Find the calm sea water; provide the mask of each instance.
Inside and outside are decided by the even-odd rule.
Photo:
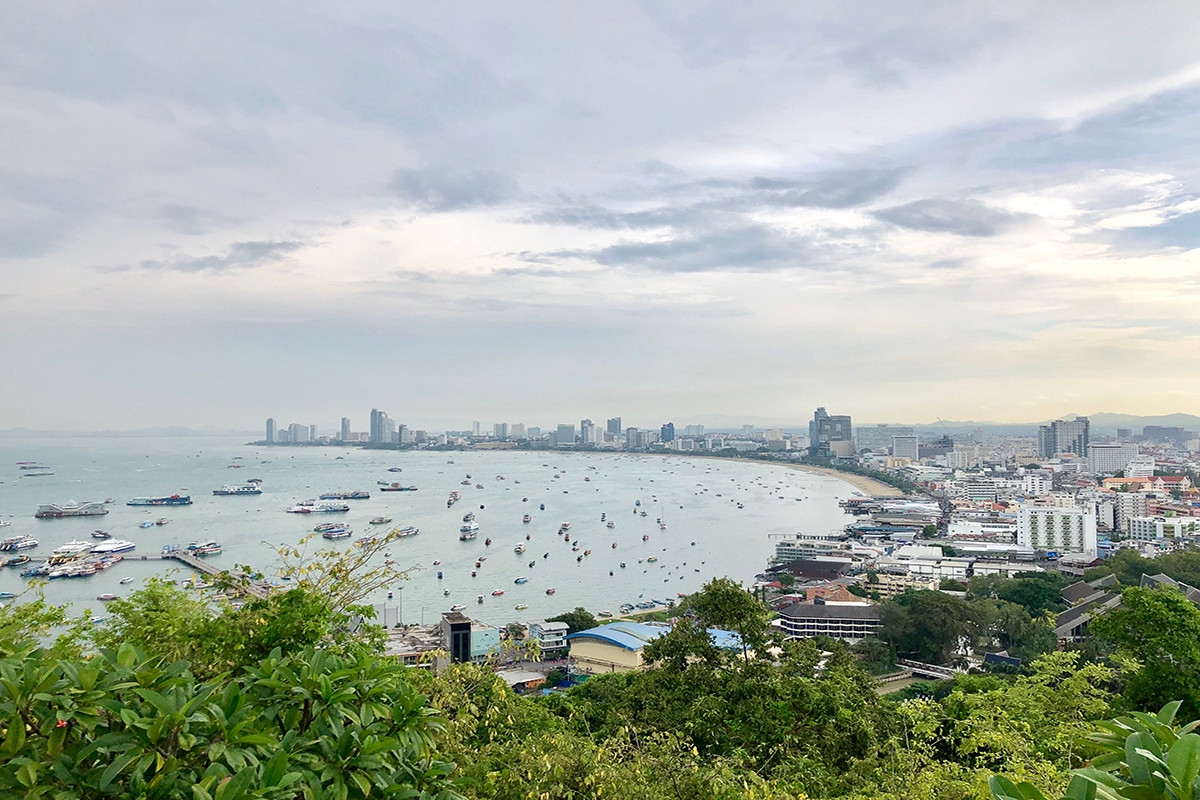
[[[422,531],[391,546],[392,557],[401,566],[412,566],[411,580],[395,586],[390,602],[383,590],[372,601],[400,606],[404,622],[433,622],[454,603],[468,604],[467,613],[491,624],[540,619],[581,605],[595,612],[642,599],[669,599],[695,590],[715,575],[748,582],[763,569],[774,548],[769,535],[829,531],[847,523],[836,501],[851,495],[854,488],[840,480],[770,465],[684,457],[562,452],[387,452],[332,448],[262,448],[223,438],[148,438],[0,441],[0,518],[13,523],[0,529],[0,538],[28,533],[40,538],[39,555],[99,528],[138,544],[122,564],[89,578],[52,580],[45,589],[48,600],[99,610],[98,593],[126,593],[151,574],[191,577],[175,563],[137,557],[157,554],[165,544],[215,539],[225,552],[208,558],[216,565],[250,564],[270,574],[278,567],[272,545],[296,543],[322,521],[347,521],[355,537],[319,546],[349,550],[354,539],[376,528],[367,523],[374,516],[392,516],[394,525],[415,525]],[[370,500],[349,501],[349,513],[300,515],[284,513],[293,504],[328,490],[370,490]],[[108,516],[47,520],[33,518],[38,504],[113,499]],[[178,493],[191,494],[192,506],[148,509],[125,506],[130,498]],[[262,479],[262,496],[215,497],[211,490],[252,478]],[[466,512],[473,511],[480,527],[478,540],[460,543],[457,533]],[[0,569],[0,591],[21,591],[26,584],[15,568]],[[52,477],[21,477],[17,461],[36,461],[55,471]],[[379,493],[380,479],[419,487],[417,492]],[[556,532],[565,520],[580,549],[575,553]],[[169,517],[167,526],[141,529],[139,521]],[[448,510],[445,502],[451,489],[459,491],[463,499]],[[470,577],[475,559],[487,556],[476,578]],[[513,552],[518,541],[528,544],[524,555]],[[133,576],[134,584],[119,586],[123,576]],[[601,519],[602,513],[617,526],[610,530]]]

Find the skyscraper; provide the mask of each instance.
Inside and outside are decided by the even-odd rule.
[[[386,415],[378,410],[373,408],[370,413],[369,443],[380,443],[384,442],[382,430],[383,428],[382,421]]]
[[[590,419],[583,419],[580,423],[580,443],[586,445],[597,443],[596,426]]]
[[[499,440],[507,439],[509,436],[509,427],[508,423],[494,423],[493,438]]]
[[[673,441],[675,437],[675,428],[673,422],[668,422],[661,426],[660,435],[661,441],[665,443]]]
[[[1090,420],[1086,417],[1076,417],[1074,421],[1056,420],[1047,426],[1040,426],[1038,432],[1038,454],[1042,457],[1052,457],[1060,453],[1072,453],[1080,457],[1087,457],[1090,431]]]
[[[824,407],[818,407],[809,426],[810,449],[815,453],[827,455],[834,451],[842,448],[830,446],[835,442],[852,442],[852,430],[851,417],[847,415],[829,415]]]
[[[268,418],[266,421],[266,443],[275,443],[277,440],[276,425],[274,418]]]
[[[350,419],[344,416],[341,420],[341,429],[340,438],[342,442],[349,441],[351,432]]]
[[[556,442],[558,446],[575,444],[575,426],[572,424],[559,424],[557,427],[557,435]]]
[[[478,421],[474,421],[472,424],[472,434],[475,436],[481,436],[481,423]]]
[[[621,417],[615,417],[607,420],[607,428],[606,426],[607,433],[619,436],[622,430],[622,422]]]

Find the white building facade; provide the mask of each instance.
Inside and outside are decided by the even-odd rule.
[[[1017,544],[1040,550],[1073,553],[1095,554],[1097,550],[1096,518],[1094,513],[1077,508],[1047,507],[1026,505],[1021,508],[1018,518]]]

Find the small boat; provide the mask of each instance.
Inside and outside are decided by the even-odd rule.
[[[466,533],[469,532],[477,532],[479,529],[479,525],[473,521],[460,526],[460,532]]]
[[[610,545],[612,549],[616,549],[618,545],[616,544],[618,543],[614,542]]]
[[[544,503],[539,505],[539,509],[544,511],[545,510],[545,506]]]
[[[399,529],[396,533],[397,538],[403,538],[419,534],[420,533],[420,529],[413,526],[408,526]]]
[[[482,604],[484,601],[484,595],[481,594],[477,596],[477,603]]]
[[[492,596],[500,596],[504,594],[504,591],[499,589],[492,592]]]
[[[519,604],[515,606],[515,610],[519,611],[528,609],[528,605],[526,604]]]
[[[388,524],[388,523],[392,522],[392,517],[381,516],[379,517],[375,517],[370,520],[369,524],[376,525]]]
[[[563,522],[561,523],[560,524],[560,529],[563,530],[568,530],[572,527],[570,522]]]
[[[523,523],[530,523],[532,519],[530,515],[526,514],[525,516],[524,514],[523,519],[522,518]]]
[[[119,599],[118,595],[110,593],[105,593],[97,596],[96,600],[106,602],[111,601]]]
[[[469,512],[461,518],[464,523],[469,522],[475,519],[475,516],[474,512]]]
[[[467,480],[462,480],[464,481],[460,481],[460,485],[469,486],[471,481]]]
[[[492,539],[491,541],[490,537],[485,539],[485,546],[490,546]]]
[[[456,612],[460,611],[465,610],[466,606],[463,604],[456,604],[451,606],[451,610]]]
[[[6,591],[0,591],[0,599],[10,599],[16,597],[16,595],[14,592]]]
[[[322,532],[322,537],[329,540],[336,540],[350,537],[353,532],[349,528],[343,527],[333,528]]]
[[[556,593],[556,589],[552,587],[546,589],[545,592],[546,595],[553,595]]]
[[[612,529],[616,527],[615,522],[609,521],[606,525],[607,528]]]
[[[170,520],[166,518],[161,518],[154,523],[158,526],[163,526],[169,524]]]
[[[109,539],[112,537],[111,533],[105,531],[99,530],[95,530],[91,535],[92,538],[102,540]]]
[[[482,489],[484,488],[482,484],[478,484],[479,483],[475,484],[475,486],[476,489]]]
[[[514,546],[514,552],[519,553],[524,553],[527,549],[525,544],[523,542],[519,542],[518,544]]]
[[[132,582],[134,578],[126,576],[128,577],[123,577],[120,581],[120,585],[126,585]]]
[[[396,467],[392,467],[387,469],[387,471],[391,473],[395,473],[402,472],[402,468]]]
[[[657,557],[653,556],[652,556],[647,559],[648,564],[649,563],[654,563],[658,561]]]
[[[612,617],[613,613],[611,611],[603,610],[597,613],[597,617]]]
[[[469,541],[477,539],[477,532],[472,530],[465,530],[460,533],[459,540],[462,541]]]
[[[147,529],[153,527],[154,523],[148,520],[139,524],[139,528]]]
[[[521,585],[528,583],[528,578],[523,576],[514,580],[514,584]]]
[[[448,589],[444,589],[443,594],[444,596],[448,596],[450,594],[450,590]]]
[[[437,572],[437,577],[439,580],[443,579],[443,574],[442,570]]]

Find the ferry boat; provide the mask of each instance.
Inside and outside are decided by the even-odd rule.
[[[25,535],[23,536],[13,537],[0,540],[0,551],[17,551],[37,547],[39,543],[38,539],[31,536]]]
[[[393,483],[389,485],[380,487],[380,491],[385,492],[398,492],[417,491],[419,487],[411,486],[405,486],[399,483]]]
[[[330,540],[336,540],[350,537],[352,534],[352,530],[343,526],[331,529],[322,532],[323,538]]]
[[[78,555],[89,551],[95,546],[90,543],[82,541],[73,540],[61,546],[52,551],[52,555],[56,556],[61,555]]]
[[[288,510],[288,513],[328,513],[347,512],[351,509],[346,503],[334,501],[320,501],[308,500],[300,503]]]
[[[522,541],[514,546],[514,553],[522,553],[526,552],[526,546]]]
[[[331,492],[323,493],[318,497],[322,500],[339,500],[362,499],[369,499],[370,495],[369,492],[361,491],[343,492]]]
[[[177,494],[165,497],[142,497],[134,498],[127,503],[128,506],[184,506],[193,504],[190,496]]]
[[[222,551],[222,546],[215,541],[211,541],[204,542],[191,542],[187,547],[187,552],[192,555],[201,555],[220,554]]]
[[[262,491],[258,483],[245,483],[236,485],[226,485],[217,490],[213,490],[213,495],[220,496],[261,495]]]
[[[96,554],[128,552],[136,549],[136,544],[127,540],[116,539],[112,539],[100,543],[91,548],[91,552]]]
[[[420,534],[420,529],[413,526],[407,526],[396,531],[397,538],[402,538]]]
[[[65,504],[44,504],[40,506],[35,514],[35,518],[60,518],[82,516],[97,516],[106,515],[110,512],[103,503],[93,502],[77,502],[73,501]]]
[[[392,517],[381,516],[370,519],[369,524],[376,525],[387,524],[392,522]]]

